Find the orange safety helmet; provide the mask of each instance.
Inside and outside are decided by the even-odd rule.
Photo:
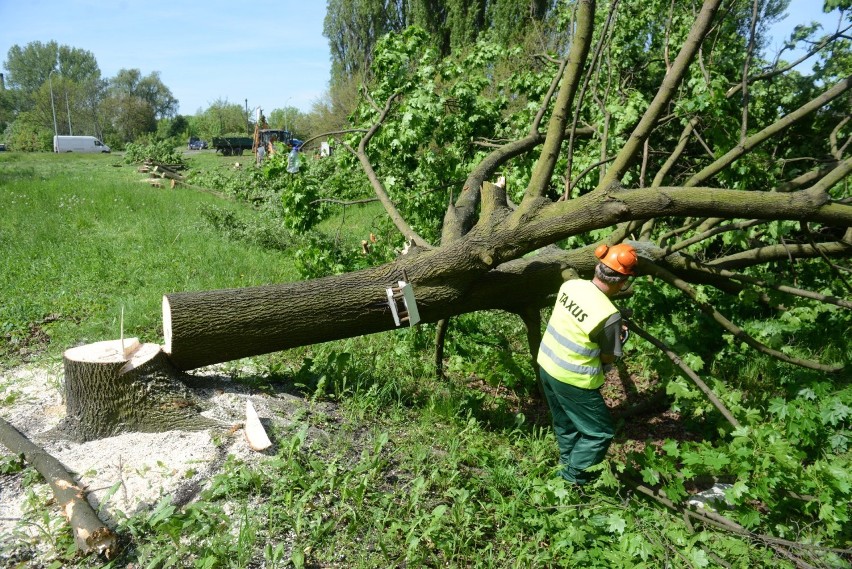
[[[638,263],[638,257],[634,248],[630,245],[623,243],[610,247],[605,244],[599,245],[595,250],[595,255],[600,261],[603,264],[619,273],[626,275],[633,275],[635,267]]]

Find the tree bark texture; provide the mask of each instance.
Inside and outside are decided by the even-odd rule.
[[[116,534],[103,524],[86,499],[85,492],[78,484],[58,460],[33,443],[12,425],[0,418],[0,441],[14,454],[21,455],[43,476],[50,486],[57,502],[72,528],[76,546],[83,553],[95,552],[109,559],[116,553],[117,539]]]
[[[94,440],[127,431],[144,432],[160,432],[177,429],[196,430],[214,426],[215,422],[199,415],[200,405],[190,391],[178,378],[179,374],[157,344],[138,344],[135,339],[124,342],[135,346],[127,352],[120,340],[99,342],[69,349],[63,355],[65,375],[66,416],[59,430],[77,441]]]

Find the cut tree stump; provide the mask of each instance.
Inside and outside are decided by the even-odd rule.
[[[148,343],[140,344],[136,338],[104,341],[72,348],[64,352],[66,417],[58,430],[80,442],[112,436],[122,432],[162,432],[172,430],[198,430],[219,425],[215,422],[200,415],[201,406],[198,400],[180,379],[180,375],[158,344]]]

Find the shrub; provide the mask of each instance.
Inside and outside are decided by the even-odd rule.
[[[166,164],[177,164],[182,166],[185,164],[181,154],[169,141],[160,141],[146,144],[142,143],[128,143],[125,148],[125,162],[129,164],[135,164],[151,161]]]

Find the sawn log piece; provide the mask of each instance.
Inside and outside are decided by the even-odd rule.
[[[58,460],[33,443],[12,425],[0,418],[0,440],[14,455],[22,455],[44,478],[50,486],[57,502],[72,528],[77,548],[84,554],[95,552],[110,560],[116,553],[117,537],[114,532],[104,525],[87,501],[84,491]]]

